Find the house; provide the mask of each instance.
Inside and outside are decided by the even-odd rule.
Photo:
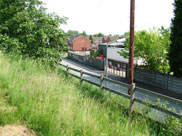
[[[93,37],[92,49],[97,49],[99,44],[103,43],[102,42],[102,37]]]
[[[109,36],[106,36],[102,38],[102,43],[107,43],[111,42],[111,40]]]
[[[93,37],[93,43],[97,46],[102,43],[102,37]]]
[[[89,51],[92,47],[91,46],[91,42],[87,37],[80,35],[73,35],[75,36],[70,36],[68,42],[67,40],[68,44],[68,45],[71,51]]]
[[[117,41],[119,38],[119,36],[106,36],[102,38],[102,43],[108,43]]]

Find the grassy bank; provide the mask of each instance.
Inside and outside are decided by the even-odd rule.
[[[110,96],[106,93],[104,93],[98,88],[88,84],[84,84],[80,88],[79,81],[76,79],[71,77],[67,78],[64,72],[59,69],[55,70],[54,71],[41,65],[34,61],[30,60],[23,60],[18,57],[8,57],[0,54],[0,125],[2,126],[8,124],[24,124],[35,131],[37,135],[56,136],[60,136],[64,135],[69,136],[83,136],[81,135],[90,136],[131,136],[172,135],[181,135],[176,132],[174,132],[172,127],[164,126],[140,115],[136,115],[131,119],[128,114],[128,109],[124,107],[127,105],[128,101],[119,96]]]

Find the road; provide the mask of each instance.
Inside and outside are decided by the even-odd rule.
[[[83,65],[78,62],[73,61],[66,58],[64,58],[61,63],[64,65],[70,65],[68,66],[79,70],[81,70],[82,69],[83,71],[98,75],[105,74],[104,71],[98,70],[92,67],[85,65]],[[171,108],[176,110],[177,113],[182,113],[182,105],[177,103],[175,103],[172,101],[166,101],[165,99],[161,99],[160,97],[160,103],[166,104],[167,106],[167,108]],[[136,90],[135,95],[135,97],[139,98],[143,100],[148,100],[154,103],[157,103],[157,98],[154,96],[153,96],[146,94],[142,93]],[[120,92],[127,94],[128,90],[128,88],[124,87],[108,82],[104,82],[104,85],[106,85],[110,88],[114,89]],[[92,77],[88,75],[83,75],[83,79],[84,78],[98,84],[100,84],[100,79],[96,78],[97,77]],[[160,119],[164,118],[162,113],[158,111],[153,109],[152,112],[152,113],[156,112],[155,113],[160,116]],[[80,76],[80,73],[70,70],[71,73],[76,75],[79,76]],[[117,78],[112,75],[109,75],[109,78]],[[143,106],[144,105],[138,104],[138,107],[142,108]],[[127,82],[124,80],[123,78],[123,82]]]

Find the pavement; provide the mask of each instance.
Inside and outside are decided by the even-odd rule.
[[[178,94],[174,92],[163,89],[149,85],[143,83],[137,82],[135,82],[135,83],[137,87],[149,90],[153,92],[159,93],[167,96],[181,100],[182,100],[182,95],[180,94]],[[65,64],[72,65],[76,66],[83,69],[84,70],[100,75],[102,74],[105,75],[107,74],[102,70],[98,70],[98,69],[85,64],[81,63],[77,61],[66,58],[63,58],[62,62]],[[128,83],[128,79],[120,77],[110,73],[108,73],[108,78],[112,78],[111,79],[126,83]]]

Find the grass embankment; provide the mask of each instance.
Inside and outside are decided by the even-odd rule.
[[[23,60],[19,58],[8,58],[0,53],[0,125],[2,126],[8,124],[22,124],[27,126],[35,131],[37,135],[56,136],[60,136],[64,135],[71,136],[113,136],[139,136],[162,135],[172,135],[173,133],[172,128],[170,129],[139,115],[135,115],[132,120],[128,117],[128,111],[123,105],[128,103],[128,101],[119,96],[110,96],[106,93],[104,93],[97,88],[88,84],[84,84],[80,88],[79,80],[72,78],[66,78],[65,74],[60,70],[55,70],[53,71],[38,64],[34,61],[30,60]]]

